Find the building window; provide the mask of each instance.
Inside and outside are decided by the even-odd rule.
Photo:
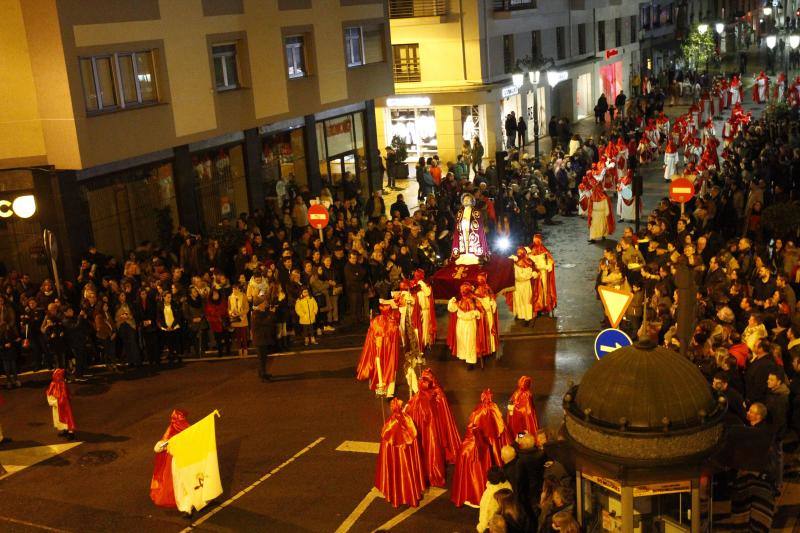
[[[586,53],[586,23],[582,23],[578,25],[578,49],[580,56]]]
[[[504,71],[506,73],[510,73],[514,68],[515,59],[514,58],[514,38],[513,34],[508,34],[503,36],[503,49]]]
[[[535,0],[494,0],[494,11],[505,11],[521,9],[532,9],[536,8],[536,4]]]
[[[648,6],[642,6],[640,9],[640,20],[642,27],[642,29],[649,30],[651,26],[651,8],[648,4]]]
[[[395,82],[399,83],[416,82],[421,81],[420,69],[419,44],[401,44],[399,45],[393,45],[393,56],[394,64],[393,69]]]
[[[153,103],[158,100],[155,73],[154,51],[140,51],[79,58],[87,111],[92,112],[108,111]]]
[[[622,46],[622,18],[616,18],[614,22],[615,22],[615,47],[619,47]]]
[[[597,25],[598,39],[598,51],[603,51],[606,49],[605,28],[605,21],[598,21]]]
[[[212,46],[212,54],[214,63],[215,77],[215,86],[217,91],[224,91],[239,88],[237,64],[237,49],[235,43],[229,43]]]
[[[290,79],[306,77],[308,74],[306,67],[305,48],[305,38],[299,35],[286,37],[284,42],[288,73]]]
[[[345,28],[345,49],[347,66],[351,67],[374,63],[385,62],[384,43],[384,26],[380,24],[362,26]]]
[[[564,36],[565,32],[565,28],[562,26],[556,28],[556,37],[557,59],[561,60],[565,58],[565,40]]]
[[[532,45],[531,46],[531,57],[534,59],[541,57],[541,34],[540,30],[535,30],[531,32]]]
[[[637,24],[636,15],[632,15],[630,18],[630,42],[633,43],[637,42]]]
[[[361,27],[350,27],[345,29],[345,49],[347,66],[350,67],[359,66],[364,64],[363,34]]]

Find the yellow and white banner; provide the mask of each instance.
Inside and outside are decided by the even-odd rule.
[[[220,416],[217,410],[173,437],[169,440],[168,451],[172,457],[172,472],[175,498],[179,511],[191,514],[192,508],[200,510],[222,493],[217,454],[215,430],[215,417]]]

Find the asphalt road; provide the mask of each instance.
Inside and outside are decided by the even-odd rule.
[[[385,404],[354,378],[357,349],[278,357],[274,367],[276,381],[265,385],[256,378],[256,359],[193,363],[154,375],[97,378],[93,383],[71,385],[80,446],[0,480],[0,531],[42,531],[44,527],[70,531],[179,531],[191,523],[176,512],[155,507],[147,497],[155,444],[167,425],[171,408],[186,408],[194,421],[217,408],[222,414],[217,424],[219,464],[225,492],[219,501],[228,499],[318,440],[322,440],[239,499],[200,525],[199,531],[335,531],[372,488],[376,456],[371,453],[335,451],[343,441],[377,442]],[[591,361],[591,337],[564,338],[506,340],[503,358],[472,372],[442,353],[431,358],[430,365],[446,388],[453,411],[461,430],[482,389],[491,387],[499,404],[503,406],[521,374],[532,375],[541,422],[556,428],[560,422],[560,400],[569,380],[577,380]],[[14,440],[0,449],[4,452],[61,442],[50,425],[50,412],[43,395],[48,379],[42,374],[27,378],[23,389],[13,392],[13,400],[0,410],[5,433]],[[470,531],[474,526],[477,511],[468,508],[456,509],[445,493],[398,525],[394,531]],[[401,513],[379,498],[370,504],[350,531],[370,531]],[[403,387],[398,394],[408,397]]]

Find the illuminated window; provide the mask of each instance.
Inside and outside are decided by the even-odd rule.
[[[302,35],[286,37],[284,43],[289,79],[306,77],[308,74],[306,67],[305,50],[305,39]]]
[[[155,74],[154,51],[127,52],[79,58],[87,111],[92,112],[110,111],[158,102]]]
[[[345,29],[345,47],[347,66],[350,67],[364,65],[363,35],[361,27],[351,27]]]

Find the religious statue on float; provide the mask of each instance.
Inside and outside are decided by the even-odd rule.
[[[457,265],[476,265],[489,259],[490,252],[485,232],[481,211],[476,208],[474,195],[466,193],[461,196],[461,207],[457,213],[452,246],[452,255]]]

